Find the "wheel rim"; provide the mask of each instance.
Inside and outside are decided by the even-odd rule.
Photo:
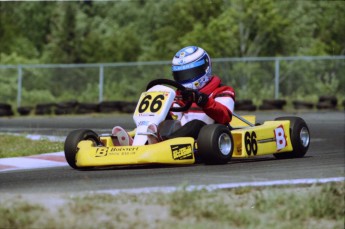
[[[300,132],[300,140],[303,146],[306,147],[308,146],[310,141],[310,137],[308,129],[305,127],[303,127]]]
[[[231,139],[229,135],[225,133],[222,133],[219,138],[218,141],[218,145],[221,153],[226,156],[227,155],[229,155],[231,151],[232,145]]]

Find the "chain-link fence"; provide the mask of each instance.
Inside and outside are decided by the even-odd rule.
[[[61,102],[75,100],[82,102],[95,102],[119,100],[124,101],[136,101],[150,80],[160,78],[171,78],[171,61],[156,61],[151,62],[92,64],[68,64],[14,65],[0,65],[0,102],[21,106],[34,105],[40,103]],[[265,99],[301,99],[315,101],[319,95],[333,95],[343,100],[345,89],[345,56],[326,56],[324,57],[315,57],[239,58],[223,58],[213,59],[213,73],[220,76],[225,84],[232,86],[236,91],[237,99],[251,99],[256,102]]]

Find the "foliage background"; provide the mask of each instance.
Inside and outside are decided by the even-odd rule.
[[[186,45],[197,45],[206,49],[212,58],[233,57],[257,57],[345,55],[345,1],[285,1],[263,0],[258,1],[244,0],[160,0],[135,1],[104,1],[0,2],[0,64],[79,63],[105,63],[170,60],[176,51]],[[53,70],[28,68],[24,70],[23,96],[26,103],[45,102],[75,98],[74,92],[78,91],[78,97],[82,100],[97,100],[98,88],[93,86],[97,83],[98,69],[75,69],[67,72],[58,68]],[[342,96],[345,84],[344,61],[329,63],[296,63],[290,62],[282,63],[282,67],[286,72],[282,77],[290,83],[282,92],[282,96],[290,96],[292,90],[295,98],[307,96],[313,99],[315,95],[323,92]],[[242,97],[257,96],[264,98],[272,97],[273,83],[272,79],[273,69],[272,63],[260,64],[237,63],[231,64],[223,71],[215,66],[221,76],[240,92]],[[131,100],[137,96],[135,92],[142,88],[147,80],[160,74],[169,77],[169,68],[138,67],[134,69],[105,69],[107,75],[105,93],[105,99],[119,99],[125,97]],[[16,96],[16,71],[12,69],[0,69],[0,100],[5,102],[12,101]],[[305,85],[294,91],[295,87],[301,84]],[[137,84],[133,85],[133,76]],[[268,81],[268,85],[259,84]]]

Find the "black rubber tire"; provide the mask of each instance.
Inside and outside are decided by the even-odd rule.
[[[99,112],[99,104],[91,103],[79,103],[77,108],[76,111],[77,114],[86,114],[95,113]]]
[[[134,113],[135,109],[137,105],[137,103],[135,102],[127,102],[123,104],[122,111],[124,113]]]
[[[9,104],[5,103],[0,103],[0,109],[7,110],[11,110],[12,108],[13,107]]]
[[[322,95],[324,96],[319,96],[319,101],[317,102],[321,102],[322,104],[322,102],[329,103],[332,107],[336,107],[338,103],[338,100],[336,96],[332,95]]]
[[[13,112],[12,109],[8,109],[0,108],[0,117],[5,116],[11,116],[15,114]]]
[[[235,105],[235,110],[242,111],[254,111],[258,108],[254,105],[252,104],[246,104],[242,105]]]
[[[278,108],[273,105],[269,104],[263,104],[259,106],[259,110],[277,110]]]
[[[63,107],[65,108],[61,107],[57,107],[54,111],[55,114],[58,115],[62,115],[73,114],[74,112],[74,108],[70,107]]]
[[[272,106],[274,108],[272,109],[282,110],[283,108],[286,104],[286,100],[280,99],[266,99],[264,100],[263,101],[262,107],[263,105],[263,107],[267,107],[268,108]]]
[[[99,112],[101,113],[105,113],[120,112],[122,110],[122,106],[123,102],[121,101],[104,101],[100,103],[99,104]]]
[[[220,124],[210,124],[212,125],[207,125],[202,128],[199,133],[197,141],[198,147],[198,155],[205,164],[226,164],[231,160],[234,148],[233,139],[229,129],[225,126]],[[219,144],[219,139],[221,136],[226,137],[230,140],[230,148],[226,154],[222,154]]]
[[[300,158],[304,157],[309,147],[310,143],[310,133],[307,125],[305,121],[301,118],[299,117],[289,116],[287,117],[281,117],[274,119],[277,120],[289,120],[290,122],[290,137],[293,149],[293,152],[278,153],[272,154],[278,159],[299,158]],[[306,146],[303,145],[300,138],[300,134],[303,128],[305,128],[308,132],[309,136],[309,140]]]
[[[253,103],[253,101],[249,99],[242,99],[240,100],[236,100],[235,106],[236,108],[236,105],[242,106],[243,105],[252,105]]]
[[[263,100],[264,105],[265,104],[269,104],[273,105],[277,107],[281,107],[287,104],[286,100],[282,99],[267,99]]]
[[[18,107],[17,110],[20,115],[25,116],[30,114],[33,108],[34,107],[27,106],[23,106],[25,107]]]
[[[319,102],[316,104],[316,108],[320,110],[327,110],[327,109],[329,110],[336,109],[336,106],[332,105],[329,101],[322,101],[324,102]]]
[[[38,115],[51,115],[56,105],[55,103],[49,103],[45,104],[37,104],[35,110],[35,114]]]
[[[79,129],[73,131],[69,133],[65,141],[64,145],[64,149],[65,157],[67,162],[72,168],[77,169],[79,168],[76,164],[76,155],[78,151],[78,147],[77,146],[80,141],[85,140],[89,140],[93,141],[95,145],[100,145],[100,141],[99,137],[94,131],[86,129]]]
[[[13,111],[12,110],[12,106],[9,104],[4,103],[0,103],[0,116],[10,116],[14,115]]]
[[[294,100],[293,103],[294,108],[297,109],[312,109],[314,108],[314,104],[310,102],[301,101],[297,100]]]

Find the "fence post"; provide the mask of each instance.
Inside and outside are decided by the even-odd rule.
[[[22,66],[20,65],[18,65],[18,75],[17,90],[17,107],[20,107],[21,106],[21,102],[22,88]]]
[[[102,102],[103,100],[103,92],[104,76],[104,65],[102,64],[100,65],[99,76],[99,102]]]
[[[278,99],[279,97],[279,86],[280,70],[280,65],[279,58],[275,58],[275,99]]]

